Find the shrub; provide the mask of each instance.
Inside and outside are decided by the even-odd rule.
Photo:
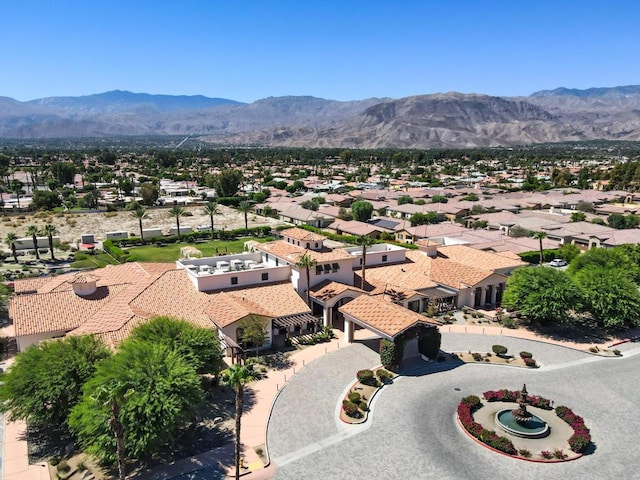
[[[481,405],[481,400],[478,396],[474,395],[468,395],[470,396],[463,397],[461,401],[463,403],[470,406],[472,410],[472,411],[480,407]]]
[[[60,462],[60,458],[57,456],[52,456],[49,461],[50,465],[55,466],[57,466]]]
[[[360,393],[356,392],[350,392],[347,397],[349,401],[355,403],[359,403],[361,398],[361,397]]]
[[[523,359],[526,366],[532,368],[537,368],[537,362],[532,358],[525,358]]]
[[[508,350],[507,347],[500,345],[493,345],[492,348],[492,350],[496,355],[501,356],[505,355],[506,354]]]
[[[367,412],[368,410],[368,406],[366,401],[362,400],[359,403],[359,407],[363,412]]]
[[[396,368],[399,364],[402,357],[402,349],[399,345],[394,342],[383,339],[380,343],[380,357],[382,365],[385,369],[392,370]]]
[[[66,473],[70,471],[71,468],[66,460],[61,460],[56,467],[57,471],[60,472]]]
[[[376,375],[379,380],[383,383],[387,383],[392,377],[392,374],[386,370],[382,369],[380,369],[376,371]]]
[[[552,452],[544,450],[540,452],[540,454],[543,458],[547,459],[551,459],[553,456]]]
[[[361,414],[359,410],[358,405],[354,403],[347,400],[343,400],[343,409],[346,415],[353,418],[360,418]]]
[[[597,347],[593,347],[589,348],[589,350],[591,353],[598,353],[598,351],[599,351]]]
[[[582,453],[587,449],[591,442],[591,438],[589,429],[586,426],[583,418],[577,415],[569,408],[565,406],[557,406],[554,412],[564,421],[571,426],[575,433],[569,438],[569,444],[572,451],[578,453]]]
[[[614,349],[613,351],[614,355],[619,356],[623,355],[622,354],[620,350],[618,349]]]
[[[359,382],[365,385],[367,385],[376,386],[377,382],[374,376],[374,374],[372,370],[366,369],[364,369],[357,372],[357,378]]]
[[[567,456],[563,451],[562,449],[556,449],[551,453],[553,453],[553,457],[561,460],[567,458]]]
[[[87,470],[87,467],[84,461],[80,461],[77,465],[77,470],[81,472]]]
[[[519,354],[522,359],[531,358],[533,357],[532,353],[524,351],[521,351]]]
[[[505,316],[502,320],[501,322],[502,324],[505,328],[514,329],[516,328],[516,326],[515,322],[511,317]]]
[[[528,449],[524,448],[523,448],[518,450],[518,454],[521,456],[525,458],[529,458],[533,455],[531,453]]]
[[[480,353],[474,352],[473,354],[472,352],[472,356],[474,360],[475,361],[482,361],[482,355]]]

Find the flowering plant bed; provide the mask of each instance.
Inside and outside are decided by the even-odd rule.
[[[371,370],[361,370],[356,373],[356,380],[349,390],[342,402],[340,414],[340,418],[343,422],[351,424],[358,424],[363,423],[367,420],[369,411],[369,404],[375,395],[385,384],[390,383],[397,375],[381,367]]]
[[[565,428],[564,444],[548,450],[549,442],[541,439],[541,446],[548,447],[537,453],[533,453],[525,447],[518,448],[518,438],[505,433],[505,436],[499,435],[489,427],[478,422],[474,414],[484,407],[488,408],[479,396],[471,395],[463,398],[457,408],[457,419],[462,428],[478,443],[484,444],[489,448],[500,453],[524,460],[539,462],[557,462],[573,460],[581,457],[591,444],[590,430],[585,426],[584,419],[567,407],[562,406],[555,408],[555,415],[573,429],[573,435]],[[519,391],[502,390],[490,391],[483,393],[487,405],[491,402],[516,402]],[[527,397],[533,407],[551,411],[553,402],[543,397],[532,395]],[[487,421],[492,410],[482,416]],[[570,451],[566,452],[562,449],[568,444]],[[494,409],[500,408],[498,403]]]

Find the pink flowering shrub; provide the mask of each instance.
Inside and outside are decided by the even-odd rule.
[[[493,431],[485,429],[482,425],[476,422],[473,417],[473,412],[482,406],[479,397],[471,395],[463,398],[457,409],[458,417],[464,428],[474,437],[491,447],[514,456],[517,452],[511,441],[504,437],[499,436]]]
[[[572,451],[578,453],[582,453],[587,449],[591,442],[590,430],[586,426],[582,417],[577,415],[569,408],[565,406],[557,406],[555,411],[559,418],[560,418],[572,427],[574,434],[569,439],[569,444]]]

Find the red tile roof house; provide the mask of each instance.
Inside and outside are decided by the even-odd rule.
[[[237,353],[238,331],[243,319],[253,317],[264,318],[268,323],[269,338],[264,347],[279,345],[286,335],[306,330],[316,320],[311,313],[322,314],[325,326],[333,324],[341,306],[361,295],[375,296],[409,310],[424,312],[430,300],[450,308],[498,303],[508,271],[524,263],[509,257],[479,251],[465,246],[445,247],[429,252],[409,251],[396,245],[374,244],[367,249],[366,289],[359,289],[362,247],[329,248],[324,245],[325,237],[299,228],[290,228],[282,232],[283,239],[256,245],[254,252],[214,257],[177,260],[176,264],[154,263],[129,263],[92,271],[15,281],[15,294],[9,303],[9,313],[14,323],[19,350],[46,339],[69,335],[96,334],[115,348],[134,327],[155,316],[166,315],[184,319],[196,325],[217,330],[230,355]],[[374,331],[389,331],[366,317],[360,317],[344,317],[345,332],[353,331],[353,321]],[[305,254],[317,262],[310,270],[308,280],[305,269],[296,265]],[[310,287],[311,307],[305,303],[307,283]],[[421,316],[428,325],[435,321]]]

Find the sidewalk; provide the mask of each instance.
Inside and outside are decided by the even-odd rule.
[[[242,419],[241,439],[243,450],[242,460],[246,468],[241,473],[246,480],[266,480],[272,478],[277,467],[270,463],[265,466],[254,449],[261,448],[268,457],[267,441],[267,430],[272,406],[282,388],[286,385],[289,380],[306,365],[318,358],[341,347],[343,340],[342,332],[336,330],[337,337],[330,342],[313,345],[294,352],[288,358],[291,367],[283,370],[270,370],[268,376],[250,385],[255,397],[255,402],[252,408],[243,414]],[[181,474],[192,472],[210,465],[218,465],[224,468],[229,477],[233,477],[235,473],[235,467],[233,455],[233,444],[186,459],[181,460],[166,466],[160,466],[135,476],[136,480],[169,479]],[[355,337],[370,336],[370,332],[360,329]]]
[[[28,458],[28,448],[26,438],[26,423],[22,421],[5,423],[4,451],[3,460],[3,480],[49,480],[49,476],[47,464],[43,462],[31,465],[29,465]]]

